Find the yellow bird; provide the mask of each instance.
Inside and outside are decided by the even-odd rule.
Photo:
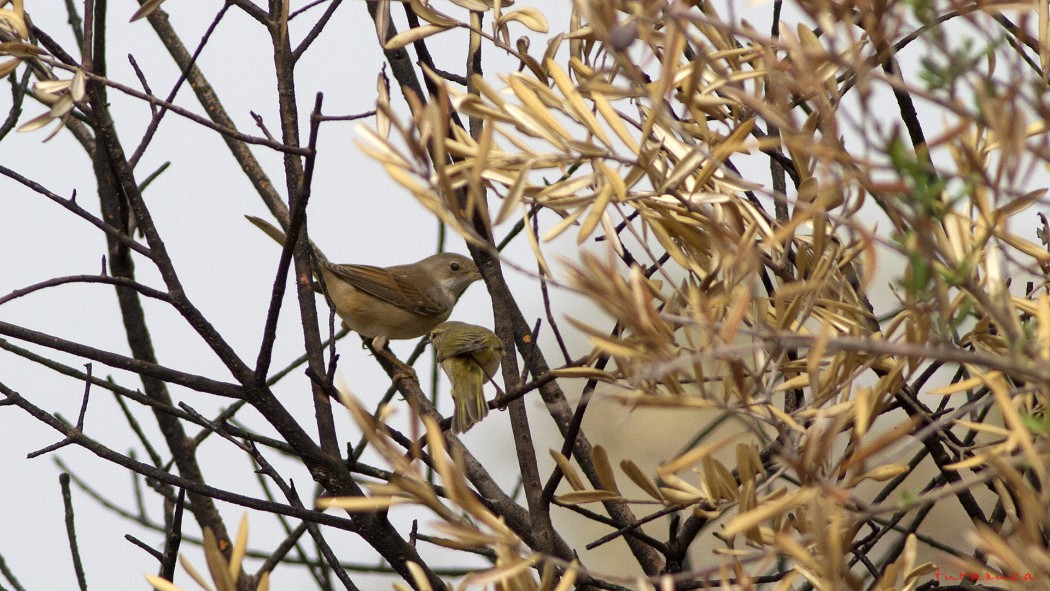
[[[440,366],[451,382],[453,399],[455,404],[452,425],[453,433],[464,433],[488,414],[488,407],[483,391],[484,383],[494,376],[500,365],[504,350],[502,342],[492,331],[480,326],[449,320],[437,326],[430,332],[430,339],[435,348]]]

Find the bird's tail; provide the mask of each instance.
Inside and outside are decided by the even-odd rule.
[[[484,379],[484,374],[478,367],[474,366],[465,371],[457,372],[461,374],[452,384],[452,394],[455,404],[452,426],[454,433],[464,433],[488,414],[488,405],[483,393]],[[473,365],[472,360],[467,362]]]
[[[255,216],[245,215],[246,219],[273,239],[283,247],[287,237],[284,231],[267,221]],[[317,258],[322,261],[328,261],[323,253],[311,242],[311,245]]]
[[[265,233],[281,245],[284,246],[286,239],[286,234],[280,229],[268,222],[258,217],[250,215],[245,215],[246,219]]]

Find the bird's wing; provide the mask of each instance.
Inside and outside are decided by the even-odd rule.
[[[476,353],[482,352],[491,348],[491,344],[486,341],[484,335],[479,335],[469,339],[457,350],[456,354],[462,356],[469,356],[474,359]]]
[[[438,361],[443,362],[447,360],[456,359],[465,361],[480,369],[485,379],[491,378],[495,371],[495,368],[490,372],[486,365],[484,354],[487,354],[492,347],[491,343],[486,342],[483,336],[471,338],[460,344],[452,354],[441,357],[439,356]],[[502,346],[499,347],[500,357],[502,357]]]
[[[448,347],[442,357],[440,354],[437,361],[442,362],[447,359],[454,358],[467,358],[474,359],[477,353],[484,351],[486,347],[482,337],[478,336],[473,336],[456,343],[454,348]]]
[[[367,293],[383,301],[418,314],[438,316],[448,311],[449,305],[440,299],[434,291],[422,288],[402,273],[394,272],[384,268],[366,265],[322,263],[325,268],[360,291]]]

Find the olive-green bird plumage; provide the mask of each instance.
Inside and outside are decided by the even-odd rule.
[[[453,433],[464,433],[488,414],[488,409],[483,390],[484,383],[494,376],[500,365],[504,350],[502,342],[492,331],[480,326],[449,320],[437,326],[430,332],[430,339],[436,349],[438,362],[452,383],[452,395],[455,405],[452,424]]]

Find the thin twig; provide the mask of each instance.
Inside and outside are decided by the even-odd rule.
[[[70,479],[68,474],[62,473],[59,477],[64,507],[66,531],[72,557],[73,565],[79,587],[83,591],[87,591],[87,583],[77,542],[74,520],[74,513],[72,503],[71,493],[69,485]]]

